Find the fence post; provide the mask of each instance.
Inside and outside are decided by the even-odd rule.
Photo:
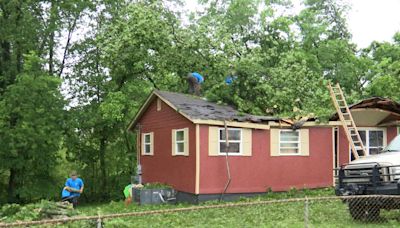
[[[99,211],[98,213],[98,217],[97,221],[96,228],[102,228],[103,226],[101,216]]]
[[[307,196],[305,198],[304,213],[304,224],[305,228],[306,228],[310,227],[308,226],[309,220],[308,222],[309,210],[309,202]]]

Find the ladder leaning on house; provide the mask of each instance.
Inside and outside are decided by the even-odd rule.
[[[345,133],[350,145],[352,153],[355,159],[357,159],[361,156],[366,156],[366,151],[358,131],[351,113],[346,101],[342,90],[339,84],[334,85],[332,86],[329,82],[328,86],[333,103],[336,109],[338,115],[343,127]],[[361,154],[358,153],[361,152]]]

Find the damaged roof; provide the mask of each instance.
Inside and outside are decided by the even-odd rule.
[[[152,101],[157,97],[158,97],[178,112],[180,113],[193,122],[193,121],[198,120],[232,121],[241,122],[259,123],[261,124],[266,123],[269,121],[278,121],[283,119],[278,117],[266,116],[260,116],[248,114],[239,113],[234,107],[227,105],[223,105],[217,104],[213,102],[208,101],[204,98],[199,97],[186,94],[171,92],[164,91],[154,90],[143,105],[129,125],[128,128],[129,129],[136,125],[137,122],[144,113]]]
[[[260,116],[241,113],[233,107],[228,105],[223,105],[214,103],[203,98],[191,95],[165,91],[154,90],[143,105],[129,125],[127,129],[132,129],[137,123],[141,117],[145,112],[153,100],[158,97],[172,108],[192,122],[197,122],[205,120],[218,121],[223,124],[225,121],[238,122],[253,124],[258,124],[258,127],[268,125],[270,121],[289,124],[294,126],[297,123],[289,119],[271,116]],[[355,104],[349,106],[350,109],[360,111],[364,109],[373,111],[374,110],[386,111],[387,115],[380,114],[379,118],[376,116],[368,116],[367,113],[357,113],[365,120],[366,119],[375,118],[375,125],[379,126],[400,125],[400,104],[388,98],[376,97],[371,98],[365,99]],[[330,119],[330,121],[337,121],[339,116],[335,113]],[[299,122],[314,121],[314,118],[309,118],[304,121],[300,120]]]
[[[204,98],[202,98],[186,94],[177,93],[164,91],[155,91],[156,94],[163,98],[167,100],[179,111],[185,114],[193,119],[212,120],[219,120],[224,121],[224,120],[244,122],[250,122],[259,123],[267,121],[276,121],[281,119],[277,117],[267,116],[259,116],[239,113],[236,109],[228,105],[223,105],[217,104],[213,102],[208,101]]]
[[[400,104],[397,102],[387,98],[377,97],[370,97],[372,98],[365,99],[357,103],[352,105],[349,107],[350,109],[365,108],[375,108],[392,112],[400,114]]]
[[[383,110],[397,114],[400,114],[400,104],[397,102],[387,98],[377,97],[372,97],[363,100],[357,103],[353,104],[349,106],[349,109],[378,109]],[[338,116],[336,112],[331,118],[330,120],[337,120]]]

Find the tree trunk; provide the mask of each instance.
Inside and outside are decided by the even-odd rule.
[[[54,59],[53,61],[54,51],[54,31],[52,31],[50,35],[49,50],[49,58],[48,62],[49,66],[49,74],[52,75],[54,71],[53,69],[53,65]]]
[[[23,68],[23,56],[22,51],[21,42],[17,41],[16,44],[16,66],[17,74],[21,73]],[[13,78],[13,82],[15,79],[16,78]]]
[[[61,77],[65,66],[65,61],[66,63],[67,56],[69,52],[70,44],[72,37],[72,35],[75,29],[77,21],[79,17],[79,15],[77,15],[73,20],[72,24],[70,24],[68,31],[67,39],[66,44],[64,48],[63,58],[62,59],[59,71],[58,76]]]
[[[51,8],[49,26],[49,32],[50,30],[49,39],[49,58],[48,62],[49,66],[49,74],[53,74],[54,70],[54,51],[55,37],[56,23],[57,9],[57,5],[53,2],[55,1],[51,1]]]
[[[9,68],[11,65],[10,61],[11,59],[11,45],[9,41],[4,38],[0,44],[1,48],[0,49],[0,73],[3,77],[4,78],[0,78],[0,95],[2,95],[9,82],[8,75]],[[5,7],[5,3],[1,2],[0,3],[1,12],[3,19],[3,21],[7,22],[10,14],[6,9]]]
[[[16,40],[15,44],[16,48],[16,66],[17,74],[21,73],[22,72],[23,64],[23,52],[21,42],[21,37],[18,37]],[[22,3],[20,2],[18,6],[16,8],[17,15],[15,23],[16,28],[20,27],[23,14],[22,10],[21,12]]]
[[[101,137],[100,139],[99,158],[100,162],[101,182],[101,194],[103,197],[107,197],[108,189],[107,185],[106,166],[105,157],[106,143],[106,139],[105,137]]]
[[[11,167],[10,172],[8,184],[7,195],[8,193],[8,202],[11,203],[16,203],[18,200],[16,195],[17,181],[17,173],[16,169],[12,168]]]
[[[10,76],[8,75],[8,71],[10,64],[11,55],[10,50],[10,43],[6,41],[3,41],[1,44],[1,48],[2,54],[1,52],[0,67],[0,75],[4,76],[2,77],[4,78],[0,80],[0,95],[2,95],[4,91],[9,84],[10,79],[6,77]]]

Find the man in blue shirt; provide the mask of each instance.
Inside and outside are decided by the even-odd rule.
[[[204,77],[200,74],[196,72],[192,72],[194,73],[189,73],[187,79],[189,86],[189,92],[190,94],[194,94],[198,96],[200,95],[201,84],[204,82]]]
[[[234,71],[233,65],[230,65],[230,74],[228,74],[228,75],[225,79],[226,86],[227,85],[231,85],[237,78],[237,73],[235,69]]]
[[[235,80],[238,78],[235,76],[228,75],[225,79],[226,86],[227,85],[231,85],[234,81]]]
[[[66,181],[65,186],[62,191],[62,201],[68,201],[73,204],[74,209],[77,206],[78,202],[78,197],[79,199],[81,193],[83,192],[84,184],[81,178],[78,177],[76,172],[72,171],[69,178]]]

